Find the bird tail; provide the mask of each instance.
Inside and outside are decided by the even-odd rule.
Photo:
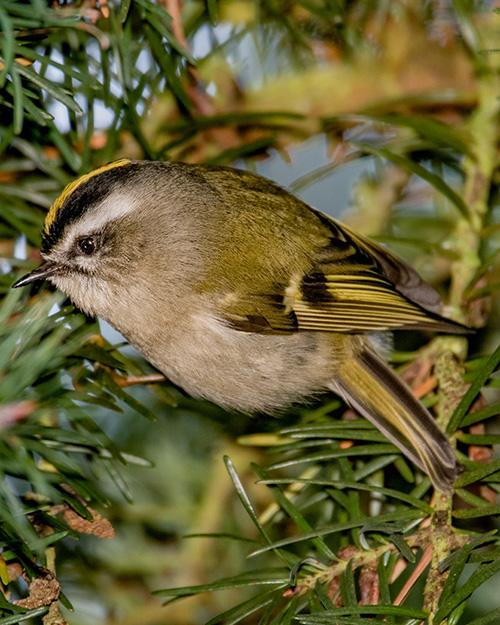
[[[459,467],[453,450],[448,440],[429,413],[415,397],[407,386],[369,346],[365,344],[359,353],[343,359],[340,364],[336,380],[330,384],[331,389],[344,398],[346,402],[370,421],[413,462],[420,468],[427,473],[436,489],[444,493],[453,493],[453,483],[459,472]]]

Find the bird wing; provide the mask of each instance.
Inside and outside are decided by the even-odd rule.
[[[354,333],[407,328],[410,329],[456,331],[455,325],[436,314],[422,308],[409,300],[397,290],[390,281],[374,272],[353,268],[351,272],[342,274],[332,273],[332,269],[328,267],[328,273],[315,272],[314,274],[305,276],[295,293],[293,309],[298,321],[299,329]]]
[[[467,328],[440,316],[441,300],[437,292],[420,277],[417,272],[391,252],[355,233],[337,222],[317,213],[318,217],[328,226],[331,236],[327,245],[315,249],[310,270],[303,275],[293,276],[288,284],[274,284],[271,293],[247,293],[239,297],[234,294],[223,304],[223,319],[233,327],[243,331],[272,334],[307,330],[352,333],[400,329],[428,330],[467,333]]]

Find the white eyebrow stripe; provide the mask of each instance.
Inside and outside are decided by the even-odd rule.
[[[138,204],[136,200],[128,195],[114,192],[95,207],[90,209],[83,217],[67,228],[64,235],[64,239],[73,241],[77,238],[100,230],[107,224],[136,210]]]

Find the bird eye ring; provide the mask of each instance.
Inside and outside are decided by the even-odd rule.
[[[91,255],[95,252],[96,248],[96,243],[94,237],[86,237],[78,241],[78,246],[82,253],[87,255]]]

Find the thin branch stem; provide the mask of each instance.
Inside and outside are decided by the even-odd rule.
[[[497,75],[491,72],[480,77],[478,89],[479,100],[477,109],[471,119],[472,150],[474,158],[467,157],[465,164],[466,177],[463,196],[469,212],[467,218],[461,217],[457,220],[453,234],[454,250],[458,257],[451,265],[451,279],[450,302],[454,315],[458,320],[479,325],[485,321],[472,319],[470,309],[464,308],[465,294],[481,264],[480,255],[483,228],[488,211],[488,201],[492,178],[497,165],[498,147],[498,116],[500,108],[498,97],[500,83]],[[442,428],[446,427],[465,390],[461,362],[465,359],[467,343],[463,337],[444,337],[435,340],[432,348],[442,351],[435,362],[435,372],[439,387],[437,409],[438,421]],[[457,536],[451,522],[452,496],[437,495],[434,501],[435,511],[431,519],[431,530],[433,534],[432,558],[424,592],[424,607],[429,610],[429,622],[432,623],[448,572],[439,572],[438,565],[452,550]]]

